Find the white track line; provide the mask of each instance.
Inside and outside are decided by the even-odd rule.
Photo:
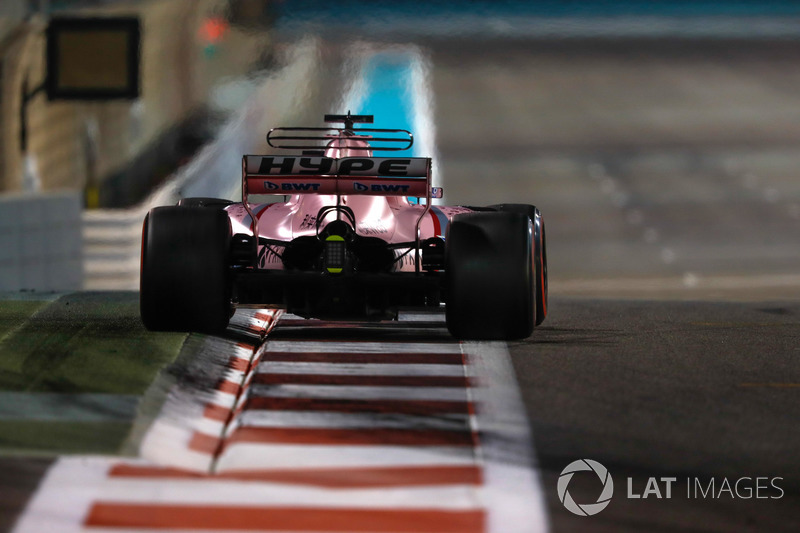
[[[40,487],[29,502],[24,513],[17,523],[13,533],[75,533],[84,531],[82,527],[83,519],[92,502],[101,497],[107,478],[107,473],[113,459],[106,457],[72,457],[66,456],[60,458],[49,470],[40,483]]]
[[[251,386],[250,391],[253,396],[276,398],[346,399],[387,400],[426,400],[449,401],[467,401],[466,391],[462,388],[434,387],[403,387],[381,386],[353,386],[347,387],[339,385],[265,385],[255,384]]]
[[[431,364],[380,364],[368,363],[358,364],[336,363],[286,362],[264,361],[256,370],[256,374],[298,374],[343,375],[397,376],[464,376],[464,367],[457,365]]]
[[[485,498],[489,513],[489,531],[493,533],[535,533],[549,531],[544,497],[538,471],[534,463],[532,438],[522,400],[508,352],[504,342],[469,342],[462,345],[466,357],[485,386],[471,390],[475,397],[477,425],[479,430],[486,486]]]
[[[469,426],[469,416],[462,414],[455,414],[420,416],[386,413],[345,413],[310,411],[253,411],[247,410],[238,419],[239,423],[246,426],[258,427],[293,428],[337,428],[344,429],[367,428],[439,429],[444,430],[465,431]]]
[[[348,353],[373,353],[377,354],[388,353],[460,353],[460,345],[453,343],[441,343],[433,342],[429,343],[417,342],[357,342],[332,340],[327,342],[313,341],[267,341],[267,350],[273,352],[287,352]]]
[[[475,465],[475,451],[469,447],[423,446],[341,446],[309,445],[237,443],[228,447],[218,461],[217,471],[248,469],[275,468],[361,467]]]
[[[276,483],[222,480],[172,480],[166,479],[150,480],[138,479],[134,480],[117,478],[104,481],[102,493],[98,499],[104,502],[115,502],[132,504],[157,502],[161,504],[230,506],[262,506],[266,508],[275,506],[296,505],[305,502],[316,508],[349,507],[356,505],[360,508],[385,508],[390,501],[392,508],[417,508],[430,506],[432,501],[436,501],[436,509],[457,509],[476,508],[479,503],[472,487],[465,486],[384,488],[380,490],[370,489],[329,489]]]

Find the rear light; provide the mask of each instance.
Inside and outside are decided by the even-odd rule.
[[[344,238],[338,235],[329,235],[325,240],[324,244],[323,261],[323,266],[329,273],[338,274],[342,273],[345,265],[346,255],[346,244]]]

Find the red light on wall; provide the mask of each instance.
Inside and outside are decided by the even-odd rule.
[[[200,28],[199,33],[200,37],[205,41],[211,43],[216,43],[223,38],[229,27],[228,23],[223,19],[219,17],[212,17],[205,21]]]

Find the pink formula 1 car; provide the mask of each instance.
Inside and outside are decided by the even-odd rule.
[[[281,308],[303,317],[339,320],[391,320],[404,308],[438,307],[444,302],[448,331],[458,339],[517,339],[529,336],[547,314],[547,279],[544,222],[538,210],[532,205],[506,204],[483,207],[449,207],[432,205],[431,199],[441,196],[441,189],[431,187],[431,159],[414,157],[374,157],[372,152],[410,149],[414,139],[409,131],[354,127],[354,123],[371,124],[373,117],[348,115],[326,115],[326,122],[344,123],[342,128],[274,128],[266,138],[272,148],[295,150],[295,155],[245,155],[242,166],[242,203],[206,198],[183,198],[177,206],[153,208],[145,218],[143,231],[140,302],[142,321],[151,330],[219,332],[225,328],[236,307]]]

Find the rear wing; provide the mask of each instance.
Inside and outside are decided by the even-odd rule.
[[[272,156],[246,155],[243,159],[243,202],[246,203],[248,194],[313,194],[403,196],[426,197],[430,201],[431,189],[431,158],[393,158],[351,157],[338,159],[318,156]]]
[[[431,159],[418,157],[362,157],[332,158],[320,156],[291,156],[245,155],[242,161],[242,202],[251,219],[257,257],[258,237],[258,221],[247,202],[250,194],[281,194],[285,195],[306,194],[396,196],[426,197],[426,204],[416,224],[416,264],[419,272],[420,224],[430,208],[432,198],[441,198],[441,189],[431,189]]]

